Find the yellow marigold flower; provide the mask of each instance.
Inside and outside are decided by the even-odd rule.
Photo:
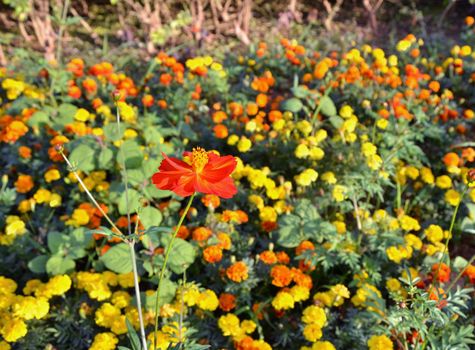
[[[233,134],[234,135],[230,135],[227,140],[227,144],[233,146],[237,144],[239,140],[239,137],[237,135]]]
[[[302,120],[296,123],[296,127],[301,133],[305,135],[309,135],[312,131],[313,128],[310,122],[306,120]]]
[[[446,202],[452,206],[456,206],[460,203],[461,199],[461,195],[456,191],[452,189],[449,189],[445,194],[445,198]]]
[[[60,179],[61,176],[59,170],[55,169],[51,169],[47,171],[44,176],[46,182],[49,183],[57,180]]]
[[[242,136],[237,144],[237,147],[239,151],[243,153],[247,152],[251,149],[252,145],[252,144],[251,140],[244,136]]]
[[[111,304],[112,303],[105,303],[100,306],[100,308],[96,311],[95,316],[95,321],[98,326],[106,327],[107,328],[111,328],[115,320],[120,317],[121,313],[120,309],[116,306]]]
[[[314,324],[318,326],[319,328],[323,328],[327,320],[327,318],[324,310],[320,307],[313,305],[311,305],[304,309],[302,316],[302,321],[307,324]]]
[[[435,179],[431,169],[427,167],[422,167],[424,168],[421,168],[420,172],[422,180],[423,181],[428,184],[434,184]]]
[[[183,299],[187,306],[193,306],[197,303],[200,296],[200,292],[197,286],[193,284],[194,285],[188,285],[185,289],[184,287],[183,295]]]
[[[264,206],[260,211],[259,217],[261,221],[277,222],[277,214],[276,210],[272,207],[268,206]]]
[[[306,158],[310,155],[310,151],[307,145],[303,144],[300,144],[296,147],[295,152],[295,156],[300,159],[305,158]]]
[[[17,288],[17,285],[15,281],[11,279],[7,278],[3,276],[0,276],[0,295],[2,295],[13,294]]]
[[[389,123],[387,119],[381,118],[376,121],[376,125],[379,129],[384,130],[386,129]]]
[[[323,150],[319,147],[311,147],[309,155],[310,159],[315,160],[321,160],[324,156],[325,154]]]
[[[443,239],[444,235],[442,228],[438,225],[431,225],[426,229],[425,229],[424,233],[429,241],[433,243],[439,242]]]
[[[315,323],[311,324],[308,324],[304,327],[303,334],[306,340],[311,342],[315,342],[316,341],[322,337],[322,331],[320,327],[316,324]]]
[[[377,153],[377,147],[373,144],[370,142],[364,142],[361,146],[361,150],[364,156],[367,157],[374,155]]]
[[[386,253],[388,257],[388,259],[398,264],[399,264],[404,257],[404,255],[402,251],[395,246],[392,246],[386,249]]]
[[[7,224],[5,230],[5,234],[8,236],[14,236],[23,235],[26,231],[26,226],[24,222],[17,216],[7,216],[6,221]]]
[[[136,131],[133,129],[127,128],[124,133],[123,137],[126,139],[133,139],[137,137],[138,135],[137,131]]]
[[[327,183],[330,184],[334,184],[338,181],[337,180],[333,172],[329,171],[322,174],[322,180]]]
[[[132,298],[126,291],[117,291],[112,294],[111,302],[116,306],[121,309],[126,307],[129,306]]]
[[[328,341],[316,341],[312,346],[311,350],[336,350],[336,349],[332,343]]]
[[[416,168],[412,166],[407,166],[405,170],[405,174],[410,178],[413,180],[415,180],[419,175],[419,170]]]
[[[44,317],[48,314],[49,310],[49,305],[48,301],[44,298],[36,298],[29,296],[24,297],[22,296],[17,296],[16,300],[12,306],[13,316],[23,319],[23,320],[40,319]]]
[[[333,221],[332,223],[335,227],[337,231],[337,233],[342,234],[344,234],[346,231],[346,223],[343,221],[335,220],[337,221]]]
[[[117,104],[120,114],[121,117],[125,122],[132,123],[136,121],[136,115],[134,110],[133,107],[122,101],[119,101]]]
[[[60,206],[62,202],[62,199],[60,195],[55,193],[54,192],[51,196],[51,198],[49,204],[50,207],[55,208]]]
[[[335,200],[335,201],[339,202],[343,201],[346,197],[346,193],[347,189],[345,186],[341,185],[335,185],[332,192],[332,195]]]
[[[241,332],[240,326],[240,322],[239,318],[235,315],[231,313],[221,316],[218,320],[218,326],[221,330],[224,336],[230,336],[234,337],[240,334]]]
[[[452,181],[450,177],[446,175],[443,175],[436,178],[436,186],[442,189],[447,189],[451,187],[452,187]]]
[[[331,287],[329,292],[333,295],[333,299],[332,306],[336,307],[340,306],[344,303],[344,299],[346,299],[350,298],[350,293],[346,286],[345,286],[341,284],[338,284]]]
[[[401,288],[401,284],[399,280],[395,278],[391,278],[386,281],[386,287],[388,291],[393,292],[398,292]]]
[[[52,296],[57,296],[62,295],[68,291],[71,287],[72,282],[70,277],[67,275],[58,275],[53,277],[46,283],[45,288],[50,292],[48,293]]]
[[[353,115],[353,111],[354,112],[352,107],[348,105],[345,105],[341,107],[339,113],[340,116],[346,119],[351,117]]]
[[[75,112],[74,119],[81,122],[85,122],[89,120],[90,114],[86,109],[80,108]]]
[[[100,333],[96,335],[95,336],[93,342],[89,348],[89,350],[114,350],[116,347],[117,342],[118,344],[118,339],[115,334],[108,332],[104,333]]]
[[[281,310],[292,309],[294,306],[294,300],[291,294],[287,292],[282,291],[277,293],[272,302],[272,306],[277,310]]]
[[[290,289],[290,293],[292,296],[295,302],[299,302],[307,300],[310,296],[310,290],[307,288],[303,286],[295,285]]]
[[[411,231],[416,231],[420,230],[420,226],[418,221],[415,219],[407,215],[403,215],[399,218],[399,222],[400,224],[402,229],[408,232]]]
[[[126,288],[130,288],[134,286],[134,276],[133,272],[128,273],[122,274],[117,275],[117,281],[121,287]]]
[[[434,242],[436,243],[427,245],[426,250],[426,254],[430,256],[431,256],[439,252],[443,252],[445,250],[445,246],[443,243],[439,242]]]
[[[217,309],[219,305],[219,301],[214,291],[210,290],[205,290],[204,292],[200,293],[200,295],[198,301],[198,307],[204,310],[213,311]]]
[[[417,250],[420,250],[422,247],[422,243],[421,239],[413,234],[408,234],[404,236],[406,243],[411,247]]]
[[[2,326],[0,329],[0,333],[3,337],[5,341],[10,342],[15,342],[19,339],[23,337],[27,334],[27,328],[26,324],[22,319],[6,317],[8,318],[2,321]]]
[[[329,292],[318,292],[313,296],[314,301],[318,302],[326,306],[327,307],[331,307],[333,304],[334,298],[334,294]]]
[[[393,344],[389,338],[385,335],[379,335],[381,336],[374,335],[368,340],[368,344],[369,350],[393,350]]]
[[[310,185],[318,179],[318,172],[317,172],[313,169],[307,169],[300,173],[301,174],[295,176],[295,180],[298,185],[304,187],[306,187]]]
[[[381,168],[383,161],[381,157],[379,155],[375,154],[376,155],[372,155],[367,158],[367,164],[369,168],[373,170],[377,170],[380,168]],[[384,174],[386,173],[380,173],[381,177],[383,177],[387,178],[388,177]]]
[[[75,209],[70,219],[66,221],[66,224],[69,225],[77,227],[83,226],[89,223],[90,218],[86,210],[82,209]]]
[[[405,39],[404,39],[400,41],[399,41],[396,46],[396,50],[400,52],[404,52],[408,50],[411,46],[413,44],[409,41]]]
[[[243,320],[240,325],[242,330],[246,333],[250,334],[254,332],[257,326],[256,325],[252,320]]]
[[[49,191],[43,188],[41,188],[37,190],[33,197],[38,204],[45,203],[49,203],[51,199],[52,193]]]
[[[0,350],[11,350],[11,346],[5,341],[1,340],[3,341],[0,341]]]

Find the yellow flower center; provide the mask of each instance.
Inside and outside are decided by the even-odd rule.
[[[199,147],[195,148],[193,148],[191,160],[191,164],[194,170],[198,173],[202,171],[204,167],[208,162],[209,158],[208,159],[208,154],[203,148]]]

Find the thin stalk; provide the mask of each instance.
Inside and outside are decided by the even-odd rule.
[[[130,250],[133,269],[134,283],[136,297],[137,301],[138,317],[139,317],[140,329],[142,344],[144,350],[147,350],[147,343],[146,339],[144,323],[143,319],[142,310],[140,290],[138,276],[135,251],[135,241],[133,240],[128,243]]]
[[[145,329],[142,312],[141,301],[140,288],[139,284],[137,267],[136,263],[135,244],[135,238],[128,240],[128,244],[130,249],[133,268],[133,272],[135,291],[137,301],[137,305],[140,327],[141,338],[143,349],[147,350],[147,342],[145,333]],[[130,237],[132,233],[131,226],[131,219],[129,203],[128,182],[127,170],[125,162],[125,156],[124,151],[121,146],[119,150],[121,157],[121,161],[122,175],[125,188],[126,209],[127,217],[127,228],[128,234]],[[120,110],[116,101],[116,111],[117,133],[118,137],[120,134]],[[138,222],[137,220],[136,229],[136,234],[138,230]]]
[[[96,207],[106,219],[111,226],[113,228],[116,230],[118,234],[122,234],[120,230],[114,223],[107,214],[102,208],[87,188],[75,169],[75,168],[64,153],[62,149],[58,149],[60,150],[58,151],[66,162],[75,176],[77,180],[89,198],[93,203]]]
[[[159,299],[159,294],[162,283],[166,269],[170,253],[175,239],[179,230],[182,225],[185,218],[190,208],[196,193],[193,193],[190,198],[184,211],[176,227],[171,239],[168,244],[165,254],[164,261],[160,272],[155,301],[155,315],[154,338],[154,346],[156,346],[157,342],[158,321],[159,309],[158,311]]]

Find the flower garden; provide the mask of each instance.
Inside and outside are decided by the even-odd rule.
[[[220,61],[208,55],[181,59],[162,52],[145,64],[138,62],[121,67],[111,62],[90,62],[79,56],[62,65],[51,61],[45,69],[26,61],[22,70],[0,69],[0,258],[0,349],[135,349],[228,349],[251,350],[286,349],[315,350],[350,349],[388,350],[407,349],[471,349],[475,343],[473,320],[475,205],[475,111],[474,19],[469,16],[455,46],[434,55],[421,39],[411,34],[400,39],[395,47],[385,50],[365,44],[337,49],[305,45],[288,38],[276,44],[261,42],[241,55],[230,55]]]

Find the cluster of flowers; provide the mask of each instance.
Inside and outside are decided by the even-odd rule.
[[[0,110],[0,166],[4,172],[0,197],[0,254],[12,254],[27,277],[0,273],[0,349],[9,349],[11,344],[28,344],[28,321],[38,319],[36,327],[47,327],[47,314],[69,299],[80,302],[70,316],[87,320],[94,331],[85,340],[89,349],[114,349],[127,343],[127,320],[137,330],[141,324],[133,294],[134,276],[124,262],[122,230],[136,233],[139,242],[137,252],[143,302],[143,321],[151,349],[166,349],[179,343],[194,342],[214,348],[232,348],[243,350],[291,348],[327,350],[345,348],[383,350],[415,348],[416,342],[433,341],[423,332],[406,325],[400,305],[415,305],[417,292],[457,327],[466,326],[462,318],[454,317],[463,307],[456,294],[475,283],[475,265],[458,245],[475,226],[474,147],[467,141],[474,129],[473,86],[475,79],[475,56],[469,43],[453,46],[446,57],[425,57],[424,42],[411,34],[398,42],[392,53],[367,45],[340,51],[319,52],[297,41],[284,39],[274,48],[262,43],[245,56],[230,57],[221,63],[208,56],[181,60],[160,52],[144,73],[139,67],[128,72],[107,62],[89,65],[81,58],[73,58],[60,73],[65,79],[51,79],[54,67],[46,66],[31,81],[5,69],[0,70],[2,106]],[[169,295],[159,306],[160,325],[154,330],[156,273],[165,256],[164,236],[175,227],[182,250],[167,273]],[[176,224],[182,210],[181,198],[200,193],[187,212],[185,224]],[[466,40],[475,37],[472,19],[467,19]],[[380,327],[390,323],[395,312],[403,327]],[[112,224],[110,235],[99,234],[98,229]],[[53,276],[45,284],[35,277],[47,273]],[[86,202],[86,194],[98,199],[96,203]],[[46,340],[52,344],[68,337]],[[14,294],[20,285],[24,295]],[[63,86],[49,86],[64,80]],[[74,167],[67,167],[68,156]],[[170,156],[184,153],[181,159]],[[75,346],[58,344],[58,348]]]

